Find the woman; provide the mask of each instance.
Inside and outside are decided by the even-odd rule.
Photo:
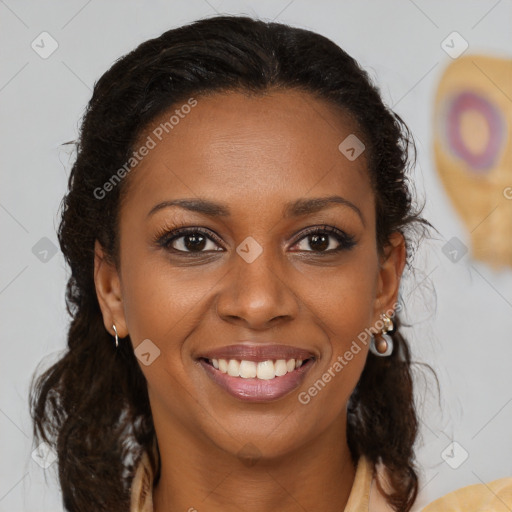
[[[308,31],[242,17],[219,16],[176,29],[144,43],[117,62],[97,83],[83,122],[58,236],[71,270],[66,299],[72,317],[66,355],[40,377],[31,392],[35,434],[56,447],[65,508],[74,511],[188,511],[411,510],[419,489],[413,447],[419,427],[414,405],[409,346],[400,331],[399,282],[417,234],[428,225],[412,202],[407,175],[412,138],[402,120],[383,105],[378,91],[356,61],[328,39]],[[497,482],[510,488],[510,478]]]

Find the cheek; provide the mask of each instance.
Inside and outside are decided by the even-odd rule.
[[[132,342],[135,349],[144,340],[149,339],[160,351],[157,367],[166,369],[176,376],[185,376],[187,365],[191,363],[190,356],[185,353],[187,339],[200,325],[205,323],[211,304],[209,290],[213,290],[227,270],[222,268],[211,266],[180,266],[172,262],[160,251],[149,251],[127,235],[125,246],[130,249],[122,252],[121,273],[125,319]],[[141,366],[144,373],[149,368],[155,368]]]
[[[213,287],[216,280],[207,273],[202,273],[200,277],[191,278],[192,272],[173,267],[163,258],[151,257],[146,254],[138,258],[127,258],[123,270],[123,295],[126,323],[135,352],[139,360],[139,365],[148,382],[148,390],[154,404],[160,403],[152,413],[157,414],[164,410],[175,415],[188,415],[189,411],[182,395],[187,392],[185,383],[189,378],[187,367],[191,362],[185,351],[187,338],[194,328],[200,325],[205,314],[205,292]],[[149,345],[152,359],[149,365],[145,365],[137,350],[138,345],[149,338],[158,350]],[[153,359],[153,349],[158,356]]]
[[[372,325],[378,281],[378,258],[376,252],[367,250],[354,253],[344,266],[340,266],[323,279],[319,279],[315,292],[310,289],[309,302],[318,316],[317,321],[322,326],[329,341],[323,348],[323,356],[319,366],[317,378],[312,388],[306,390],[305,400],[314,399],[318,407],[330,409],[333,413],[345,404],[357,383],[365,364],[368,351],[369,336],[367,331]]]
[[[378,259],[370,252],[361,251],[350,256],[346,264],[317,273],[313,279],[309,279],[306,286],[302,293],[321,320],[327,327],[331,339],[338,350],[343,350],[343,346],[371,325],[374,311],[378,280]]]
[[[374,300],[377,287],[377,259],[369,256],[365,262],[365,257],[359,257],[353,262],[331,274],[328,280],[319,280],[315,292],[310,291],[309,299],[311,307],[315,307],[316,323],[322,326],[329,341],[324,346],[314,377],[301,391],[297,398],[299,402],[311,416],[317,418],[315,426],[311,429],[326,428],[344,410],[364,368],[368,351],[369,335],[364,331],[371,326],[374,310]]]

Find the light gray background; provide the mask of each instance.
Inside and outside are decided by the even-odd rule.
[[[67,273],[59,251],[44,263],[31,250],[45,236],[56,245],[57,208],[65,191],[71,156],[63,143],[74,139],[93,84],[120,56],[147,39],[187,22],[217,13],[243,13],[319,31],[353,54],[377,81],[385,99],[411,126],[420,152],[415,178],[420,195],[427,195],[426,214],[442,235],[435,241],[425,243],[415,263],[418,273],[404,280],[408,317],[415,326],[409,332],[415,360],[433,364],[442,385],[441,409],[434,393],[426,390],[423,379],[417,379],[422,434],[417,451],[423,469],[417,508],[458,487],[512,475],[512,269],[495,271],[468,256],[453,264],[440,250],[455,235],[469,246],[468,234],[443,189],[433,165],[431,120],[434,91],[445,65],[452,61],[439,45],[452,31],[458,31],[470,43],[466,53],[488,53],[512,59],[512,4],[510,1],[152,1],[149,2],[84,0],[35,2],[0,0],[0,39],[2,52],[0,69],[1,145],[0,225],[2,230],[2,265],[0,270],[1,374],[0,374],[0,512],[54,512],[62,509],[54,464],[45,471],[30,457],[34,449],[27,403],[28,380],[43,357],[47,365],[64,351],[67,318],[63,301]],[[58,50],[44,60],[30,47],[33,40],[46,30],[58,43]],[[455,470],[440,455],[454,441],[458,442],[470,456]],[[428,377],[426,388],[432,390],[433,378]]]

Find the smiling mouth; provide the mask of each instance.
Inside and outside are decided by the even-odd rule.
[[[215,359],[200,358],[205,362],[220,372],[236,378],[245,379],[272,380],[286,375],[298,369],[314,358],[309,358],[304,360],[291,358],[287,359],[266,360],[257,362],[250,360],[224,359]]]
[[[230,359],[212,359],[201,357],[198,362],[212,382],[236,399],[251,403],[275,401],[288,395],[300,387],[310,369],[314,366],[315,358],[311,357],[303,360],[295,359],[262,360],[258,361]]]

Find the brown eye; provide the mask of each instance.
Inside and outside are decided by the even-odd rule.
[[[218,246],[212,234],[207,234],[204,230],[197,228],[186,228],[172,231],[160,238],[158,242],[161,246],[171,251],[189,253],[198,253],[215,251],[224,250]]]
[[[298,249],[307,252],[329,253],[329,254],[343,250],[351,249],[355,244],[354,237],[336,228],[329,226],[325,226],[321,228],[312,228],[306,232],[306,235],[302,237],[297,245],[300,246],[302,243],[302,247]],[[311,250],[307,250],[309,246]]]
[[[330,244],[330,239],[335,237],[325,234],[315,234],[308,236],[309,241],[309,245],[313,250],[324,251],[328,249]]]
[[[173,244],[173,248],[180,250],[184,250],[194,252],[201,252],[207,245],[207,238],[203,235],[199,233],[194,233],[192,234],[184,235],[174,240],[174,244],[183,246],[181,248],[174,245]],[[182,240],[180,244],[180,240]]]

